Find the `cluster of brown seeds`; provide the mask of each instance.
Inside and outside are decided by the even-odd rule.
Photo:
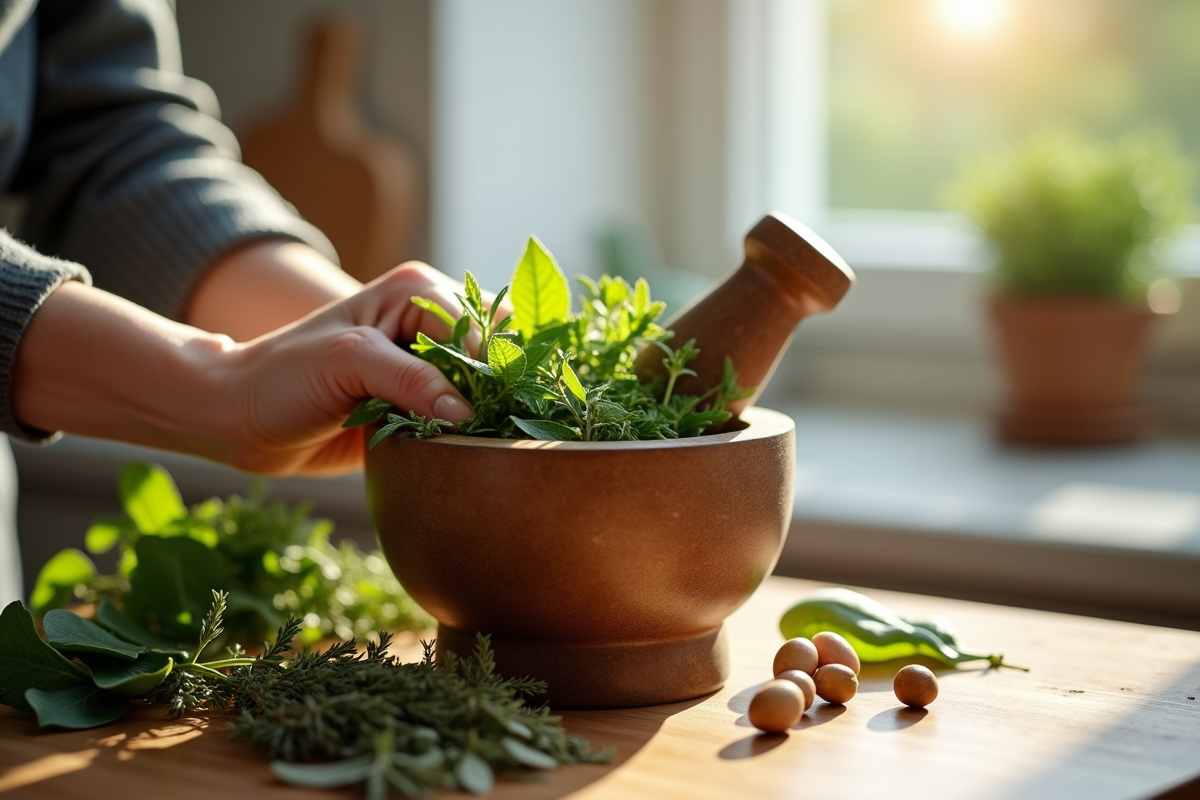
[[[858,674],[861,668],[859,657],[847,640],[838,634],[826,631],[815,634],[812,639],[794,638],[784,643],[775,655],[773,666],[774,680],[767,683],[751,700],[748,715],[750,723],[764,732],[783,732],[796,725],[818,696],[831,704],[846,704],[858,691]],[[894,682],[895,695],[903,704],[922,709],[936,698],[938,690],[936,677],[931,671],[921,665],[909,665],[899,670]]]

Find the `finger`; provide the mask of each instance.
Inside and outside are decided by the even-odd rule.
[[[341,389],[353,398],[376,397],[387,401],[404,411],[412,411],[429,418],[439,418],[455,424],[471,414],[471,407],[438,368],[398,347],[379,329],[359,326],[340,334],[338,343],[331,349],[331,360]]]

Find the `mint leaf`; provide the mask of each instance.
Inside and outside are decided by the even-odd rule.
[[[20,711],[34,711],[26,700],[26,691],[36,689],[49,692],[76,687],[90,686],[87,676],[61,654],[41,639],[34,626],[32,616],[19,601],[13,601],[0,612],[0,685],[6,691],[1,701]]]
[[[91,671],[93,680],[97,687],[128,697],[137,697],[143,695],[157,687],[173,669],[175,660],[163,653],[150,652],[141,654],[133,661],[92,654],[81,658]]]
[[[526,370],[526,356],[524,350],[505,337],[493,336],[489,342],[487,353],[489,365],[493,373],[501,378],[506,384],[510,384],[521,378]]]
[[[119,482],[119,493],[124,509],[142,533],[154,534],[162,531],[171,523],[185,516],[187,512],[177,488],[168,473],[160,466],[141,463],[129,463],[122,469]]]
[[[39,727],[55,726],[70,729],[86,729],[108,724],[120,718],[128,708],[129,698],[91,686],[82,686],[49,691],[32,688],[25,691],[25,698],[32,710],[36,711]]]
[[[577,430],[557,422],[546,420],[526,420],[513,416],[509,417],[517,427],[533,439],[548,441],[578,441],[580,436]]]
[[[37,577],[30,600],[35,615],[42,616],[50,609],[64,606],[72,597],[76,586],[87,583],[95,577],[96,571],[94,564],[87,555],[74,548],[67,548],[54,555],[42,568]]]
[[[536,237],[530,236],[514,274],[511,294],[516,326],[528,342],[540,330],[565,321],[570,313],[570,289],[568,281],[553,257]]]
[[[471,310],[473,310],[478,319],[482,320],[486,318],[487,310],[484,306],[481,289],[473,274],[472,275],[469,271],[465,272],[464,281],[467,304]]]
[[[47,613],[43,622],[47,642],[57,650],[71,652],[89,652],[102,654],[131,661],[144,651],[143,647],[128,643],[116,637],[100,626],[69,611],[58,609]]]

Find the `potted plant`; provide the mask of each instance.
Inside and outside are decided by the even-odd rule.
[[[1190,216],[1192,165],[1180,154],[1172,137],[1158,130],[1129,134],[1114,143],[1091,139],[1066,128],[1046,128],[1016,147],[994,152],[975,160],[950,192],[951,202],[977,224],[996,255],[990,313],[1008,380],[1009,398],[998,417],[999,433],[1005,440],[1049,444],[1115,443],[1136,440],[1149,431],[1149,416],[1137,396],[1151,320],[1178,307],[1178,291],[1165,275],[1164,246]]]

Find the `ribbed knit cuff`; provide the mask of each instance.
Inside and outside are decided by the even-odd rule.
[[[82,266],[43,255],[14,239],[0,228],[0,431],[30,443],[48,443],[60,435],[21,424],[16,418],[13,409],[13,378],[17,348],[30,320],[45,299],[65,280],[76,280],[91,284],[90,274]]]
[[[229,158],[200,156],[174,159],[145,167],[143,174],[159,173],[106,198],[110,207],[104,215],[104,224],[83,225],[64,250],[66,255],[83,260],[91,270],[97,287],[110,291],[171,319],[182,320],[192,292],[207,268],[226,252],[249,241],[267,238],[282,238],[306,243],[338,264],[337,253],[325,235],[304,220],[256,172]]]

